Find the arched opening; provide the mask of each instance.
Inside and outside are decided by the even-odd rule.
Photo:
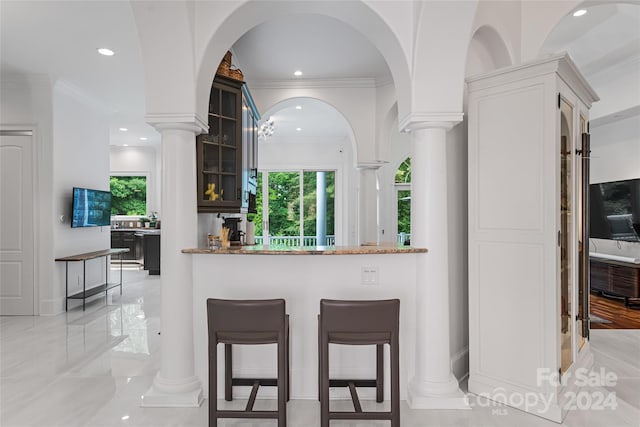
[[[254,220],[257,243],[275,246],[326,246],[344,241],[345,206],[347,200],[349,176],[352,170],[354,141],[352,128],[342,113],[324,101],[307,97],[297,97],[283,100],[268,108],[262,116],[261,123],[270,123],[270,135],[262,135],[259,139],[257,210]]]
[[[465,75],[468,76],[482,73],[508,66],[513,64],[512,56],[504,40],[494,28],[485,25],[480,27],[474,34],[469,45],[468,52]]]
[[[358,223],[359,202],[356,196],[358,177],[355,165],[362,160],[376,159],[377,129],[370,124],[378,121],[377,99],[380,86],[394,84],[389,94],[398,105],[407,105],[400,98],[410,83],[402,51],[390,28],[364,4],[350,1],[348,8],[312,3],[296,3],[296,11],[283,9],[277,14],[270,8],[260,15],[261,5],[257,2],[248,2],[237,8],[212,35],[207,49],[203,54],[201,70],[212,69],[206,63],[211,61],[223,39],[233,53],[234,63],[242,72],[264,122],[273,123],[273,135],[259,141],[258,157],[262,189],[265,193],[270,190],[265,173],[295,171],[302,176],[309,171],[335,174],[326,178],[335,186],[335,237],[339,244],[346,244],[358,238],[354,231]],[[269,211],[263,207],[261,218],[256,219],[256,234],[269,230]],[[304,240],[303,225],[288,229],[300,233],[299,240]],[[202,77],[198,78],[197,98],[201,96]],[[294,76],[293,71],[302,70],[302,76]],[[397,74],[407,79],[398,83]],[[304,222],[299,213],[295,222]],[[394,43],[398,49],[388,50]],[[362,19],[370,23],[363,27]],[[251,11],[244,7],[250,3]]]
[[[572,178],[593,183],[608,183],[640,178],[637,166],[637,157],[628,154],[637,151],[637,141],[629,135],[637,135],[637,130],[640,125],[640,26],[640,6],[635,2],[620,1],[608,2],[582,2],[561,18],[548,34],[540,51],[541,56],[567,51],[578,68],[600,98],[589,111],[590,155],[588,174],[583,176],[578,162]],[[581,289],[578,308],[581,313],[595,313],[603,319],[589,322],[586,329],[581,323],[576,331],[582,343],[589,335],[589,329],[603,329],[602,322],[616,322],[625,307],[614,299],[591,293],[589,288]],[[584,222],[590,225],[590,236],[584,236],[585,251],[626,256],[633,254],[639,244],[632,242],[623,247],[609,236],[601,233],[601,221],[588,219]],[[563,336],[571,333],[570,322],[564,316],[570,308],[571,295],[561,288]],[[563,118],[561,131],[563,136],[572,132],[587,132],[586,117],[581,117],[580,127],[575,129]],[[598,290],[597,272],[590,273],[587,268],[585,274],[591,274],[590,289]],[[563,365],[567,365],[572,361],[564,354],[570,354],[570,348],[563,350]],[[573,238],[582,247],[582,235],[579,231]],[[591,207],[598,206],[599,197],[593,197]],[[578,17],[572,13],[577,10],[585,10]],[[594,212],[587,212],[587,217],[596,216]],[[581,208],[579,203],[574,208]]]
[[[332,48],[339,52],[344,44],[350,42],[351,37],[333,42],[335,31],[328,31],[328,28],[346,28],[356,33],[380,54],[388,66],[395,90],[399,108],[405,115],[411,104],[411,81],[408,62],[403,49],[393,31],[370,6],[360,1],[343,3],[325,2],[297,2],[269,3],[257,1],[246,1],[234,9],[216,29],[212,28],[202,51],[201,57],[197,59],[197,81],[196,88],[197,110],[201,112],[206,110],[206,99],[202,96],[206,93],[210,78],[210,70],[215,69],[226,49],[238,43],[233,50],[241,59],[241,66],[246,67],[255,56],[246,56],[247,60],[242,60],[242,48],[246,47],[245,41],[251,40],[251,44],[262,38],[247,36],[253,30],[260,32],[271,23],[293,21],[298,23],[301,32],[287,32],[284,25],[280,25],[281,42],[273,43],[255,52],[276,55],[311,55],[317,65],[331,64],[336,72],[343,71],[339,78],[352,77],[345,74],[345,70],[357,62],[351,61],[347,64],[333,56]],[[303,24],[305,19],[323,19],[325,24],[332,20],[337,25],[322,25],[319,32],[313,33],[313,39],[317,41],[326,41],[330,51],[311,49],[302,36],[311,26]],[[204,8],[200,19],[207,20],[206,15],[211,15],[211,22],[220,21],[215,11]],[[255,61],[263,65],[278,64],[277,60]],[[254,80],[261,78],[248,71],[247,78]],[[286,79],[291,81],[294,69],[291,69]],[[312,76],[316,73],[310,69],[307,73]],[[361,64],[367,67],[367,61]],[[326,76],[319,76],[315,78],[326,78]]]

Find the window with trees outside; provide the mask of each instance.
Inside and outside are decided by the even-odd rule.
[[[146,176],[110,176],[110,189],[112,196],[112,215],[145,216],[147,212],[146,205],[147,180]]]
[[[304,246],[330,246],[335,244],[335,171],[286,171],[284,172],[262,172],[258,173],[257,212],[254,216],[256,243],[277,246],[295,247]]]
[[[410,245],[411,221],[411,159],[408,157],[401,163],[396,172],[395,177],[395,184],[397,199],[397,225],[398,243],[405,245]]]

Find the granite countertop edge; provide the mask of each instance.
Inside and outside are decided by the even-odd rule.
[[[346,255],[379,254],[392,254],[425,253],[429,251],[425,248],[421,248],[401,246],[386,245],[344,246],[311,247],[293,248],[272,248],[268,246],[243,246],[233,247],[225,249],[188,248],[182,250],[182,253],[189,254],[239,255]]]

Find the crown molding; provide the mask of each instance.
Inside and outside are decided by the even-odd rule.
[[[250,85],[251,89],[284,89],[307,88],[377,88],[376,81],[374,78],[347,78],[343,79],[322,79],[292,80],[260,80],[252,81]]]
[[[463,120],[464,114],[463,112],[429,112],[427,113],[408,113],[399,123],[399,130],[402,132],[410,132],[418,129],[439,128],[443,128],[448,131]]]
[[[160,132],[164,130],[172,129],[192,131],[197,134],[197,135],[208,131],[208,123],[197,114],[191,113],[159,113],[157,114],[150,114],[145,116],[145,121],[150,125]]]
[[[370,161],[360,161],[356,163],[356,169],[361,170],[376,170],[389,163],[388,161],[380,160],[372,160]]]

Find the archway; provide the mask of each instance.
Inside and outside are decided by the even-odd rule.
[[[353,129],[345,116],[332,105],[322,100],[308,97],[285,98],[263,111],[261,122],[272,122],[272,134],[259,139],[259,159],[258,212],[256,216],[256,235],[262,235],[261,242],[295,245],[304,244],[314,246],[316,241],[327,241],[326,245],[343,244],[348,240],[347,230],[353,221],[349,213],[356,211],[352,202],[353,184],[357,176],[354,168],[355,150],[355,139]],[[289,227],[282,225],[283,221],[275,217],[274,207],[280,202],[274,196],[279,192],[292,190],[284,187],[295,187],[289,200],[294,200],[295,214],[288,222]],[[321,224],[325,224],[326,238],[318,237]],[[290,185],[277,187],[277,183],[287,181]],[[270,219],[282,224],[277,227]],[[293,238],[283,230],[293,233]],[[270,197],[263,196],[270,193]]]
[[[286,15],[299,14],[318,14],[336,19],[358,31],[377,48],[387,63],[392,75],[399,107],[403,112],[411,110],[411,81],[407,56],[392,28],[368,5],[360,1],[356,1],[337,4],[333,2],[295,2],[269,3],[251,0],[244,2],[237,7],[235,2],[219,26],[211,25],[209,32],[202,39],[206,41],[202,50],[196,54],[197,71],[196,92],[197,111],[201,114],[206,111],[208,87],[211,79],[211,70],[215,70],[225,51],[247,32],[261,23]],[[204,8],[200,11],[198,19],[214,23],[220,21],[220,11]]]
[[[506,67],[513,64],[512,56],[506,43],[497,30],[488,25],[484,25],[476,30],[469,44],[466,65],[465,76],[483,73],[499,68]]]

